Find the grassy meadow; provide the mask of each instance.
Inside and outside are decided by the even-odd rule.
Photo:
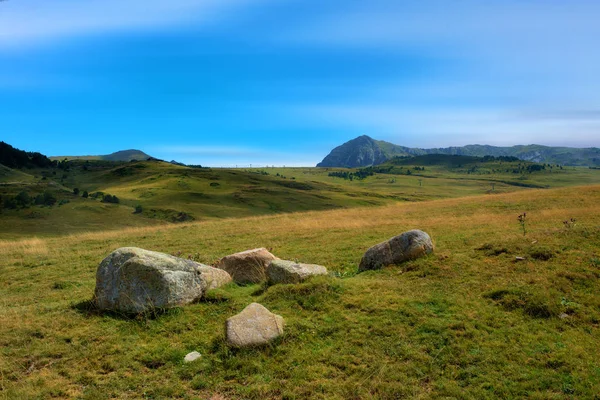
[[[600,170],[578,167],[557,167],[531,172],[525,168],[537,164],[518,161],[483,162],[479,158],[451,156],[424,156],[379,166],[363,179],[345,179],[331,174],[357,174],[357,170],[333,168],[264,168],[242,169],[192,168],[155,161],[137,162],[73,161],[61,169],[18,170],[0,169],[0,196],[9,197],[25,191],[32,197],[49,191],[59,200],[55,206],[35,206],[13,209],[0,209],[0,239],[16,239],[34,236],[42,237],[137,227],[162,225],[176,222],[213,220],[285,213],[391,205],[396,203],[506,193],[533,188],[551,188],[579,185],[600,184]],[[82,198],[83,191],[113,195],[119,198],[119,204],[101,202],[102,196]],[[134,213],[136,206],[141,206],[142,212]],[[79,195],[72,194],[75,188],[79,189]]]
[[[12,399],[80,398],[85,399],[169,399],[173,398],[230,399],[344,399],[451,398],[462,399],[523,398],[542,399],[599,398],[600,388],[600,295],[600,184],[536,190],[499,182],[491,193],[488,183],[468,183],[473,174],[430,178],[420,186],[415,176],[392,175],[378,174],[352,183],[311,170],[269,170],[269,176],[256,174],[256,179],[278,179],[277,173],[315,186],[328,184],[349,193],[375,193],[381,196],[421,194],[419,202],[372,197],[378,204],[359,204],[370,196],[348,198],[349,208],[218,219],[53,236],[0,241],[0,398]],[[232,285],[209,293],[204,301],[177,309],[133,317],[97,312],[91,303],[98,263],[111,251],[122,246],[135,246],[189,257],[210,264],[229,253],[265,246],[279,257],[327,266],[332,274],[297,285]],[[224,321],[252,302],[258,302],[286,319],[285,334],[271,346],[245,350],[229,349],[224,342]],[[430,256],[398,266],[356,274],[358,263],[366,248],[415,227],[431,234],[437,250]],[[124,180],[118,186],[95,186],[125,199],[154,188],[154,181]],[[187,365],[182,362],[186,353],[197,350],[203,358]],[[436,179],[460,180],[466,182],[435,187]],[[153,196],[168,199],[170,185]],[[164,173],[163,178],[175,185],[180,178]],[[516,217],[526,211],[525,231]],[[236,171],[211,171],[215,174],[240,174]],[[195,186],[194,174],[182,180]],[[561,179],[548,177],[549,185]],[[224,190],[239,190],[224,184]]]

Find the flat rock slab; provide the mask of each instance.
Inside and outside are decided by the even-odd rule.
[[[388,265],[400,264],[406,261],[418,258],[426,255],[432,253],[434,248],[430,236],[426,233],[420,230],[412,230],[403,233],[368,249],[363,256],[359,266],[359,272],[367,270],[378,269]]]
[[[111,310],[128,313],[139,313],[156,308],[168,308],[187,304],[200,299],[209,285],[206,279],[210,277],[210,267],[193,261],[175,257],[170,255],[134,247],[124,247],[116,250],[110,254],[102,261],[97,269],[95,294],[97,307],[102,310]]]
[[[283,333],[284,321],[282,317],[272,313],[266,308],[260,304],[256,303],[251,303],[240,313],[226,320],[226,338],[228,345],[236,347],[245,347],[263,345],[268,343],[279,336]]]
[[[266,270],[269,282],[274,284],[281,283],[285,284],[290,283],[299,283],[307,279],[312,276],[319,275],[327,275],[328,272],[326,267],[320,265],[297,263],[293,261],[283,260],[273,260],[269,265]]]
[[[270,262],[278,258],[264,248],[258,248],[233,254],[222,258],[215,266],[228,272],[236,283],[244,284],[251,283],[258,283],[266,281],[266,269]]]

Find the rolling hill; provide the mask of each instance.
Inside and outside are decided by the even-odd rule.
[[[557,167],[504,158],[436,155],[426,155],[409,158],[394,158],[380,165],[359,170],[331,168],[280,168],[246,169],[195,168],[154,160],[130,162],[97,160],[52,161],[48,167],[32,167],[29,157],[23,158],[24,169],[0,166],[0,239],[25,237],[62,235],[71,233],[228,218],[235,218],[303,211],[382,206],[399,202],[409,202],[487,194],[497,194],[533,188],[548,188],[588,184],[600,184],[600,170],[580,167]],[[43,156],[36,156],[36,160],[45,163]]]
[[[151,159],[152,157],[142,151],[133,149],[129,149],[115,152],[107,155],[87,156],[53,156],[49,159],[60,161],[65,160],[91,160],[118,161],[141,161]]]
[[[540,145],[520,145],[509,147],[501,147],[485,145],[470,145],[459,147],[435,148],[428,149],[412,148],[396,145],[388,142],[375,140],[368,136],[362,135],[335,148],[316,167],[339,167],[354,168],[380,164],[394,157],[401,156],[416,156],[430,154],[438,154],[472,156],[482,157],[487,156],[494,156],[515,157],[521,160],[535,162],[557,164],[568,166],[600,166],[600,148],[586,148],[552,147]]]

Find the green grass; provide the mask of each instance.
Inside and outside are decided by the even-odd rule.
[[[520,190],[510,193],[368,207],[219,220],[12,242],[0,242],[0,281],[0,396],[6,398],[99,398],[209,398],[216,395],[231,399],[302,398],[342,399],[357,398],[521,398],[548,399],[593,398],[600,393],[600,363],[596,354],[600,335],[600,185],[543,190]],[[244,286],[231,285],[210,294],[204,302],[161,313],[131,318],[96,312],[90,304],[97,265],[110,251],[122,246],[136,246],[169,253],[192,254],[206,264],[233,252],[264,246],[280,257],[325,265],[333,274],[300,285]],[[255,300],[286,319],[285,335],[272,345],[248,350],[232,350],[224,344],[224,321]],[[429,232],[437,246],[434,255],[399,266],[356,274],[361,255],[370,246],[413,227]],[[182,362],[184,355],[196,349],[203,357],[190,365]],[[528,219],[527,234],[523,235],[516,216],[525,211]],[[562,222],[572,217],[578,222],[569,228]],[[329,179],[322,175],[309,181]]]
[[[437,155],[395,160],[374,169],[380,172],[361,180],[352,181],[330,176],[330,172],[355,171],[335,168],[269,168],[243,169],[189,168],[162,162],[137,162],[73,161],[68,169],[14,171],[7,169],[1,177],[0,196],[13,196],[24,189],[34,195],[50,189],[59,200],[70,200],[67,205],[49,208],[32,207],[20,210],[5,210],[0,213],[0,238],[11,239],[21,237],[62,235],[71,233],[154,225],[180,221],[221,219],[284,213],[384,205],[407,202],[488,194],[494,195],[537,187],[557,187],[600,183],[600,170],[567,167],[530,173],[511,171],[534,164],[523,162],[482,162],[480,158]],[[118,196],[120,205],[101,204],[99,199],[83,199],[72,194],[73,187],[91,193],[98,191]],[[137,205],[142,206],[142,213],[133,213]],[[421,164],[426,170],[414,169]]]

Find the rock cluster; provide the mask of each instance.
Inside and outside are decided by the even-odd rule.
[[[265,248],[249,250],[224,257],[214,267],[162,253],[131,247],[124,247],[114,251],[103,260],[97,269],[95,295],[97,307],[102,310],[109,310],[127,313],[141,313],[151,309],[181,306],[201,299],[208,290],[220,287],[233,281],[240,284],[268,282],[272,284],[298,284],[315,275],[327,275],[327,269],[323,266],[278,259]],[[226,320],[225,326],[227,343],[231,346],[238,347],[256,346],[268,343],[283,333],[284,321],[281,316],[274,314],[258,303],[251,303],[242,312]],[[411,230],[369,248],[363,256],[358,271],[377,269],[390,264],[397,264],[429,254],[433,251],[433,244],[428,234],[419,230]],[[193,352],[186,355],[185,362],[190,362],[200,357],[199,353]]]
[[[186,304],[199,300],[207,289],[217,287],[230,281],[230,277],[225,276],[226,272],[212,267],[166,254],[133,247],[124,247],[116,250],[110,254],[102,261],[97,269],[95,295],[97,307],[102,310],[110,310],[128,313],[139,313],[156,308],[169,308]]]

